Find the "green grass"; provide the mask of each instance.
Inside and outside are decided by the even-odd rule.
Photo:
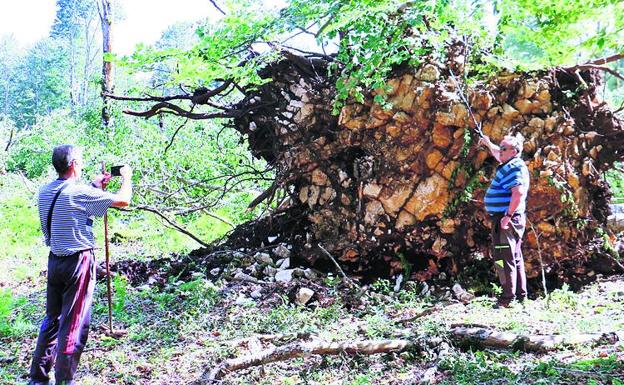
[[[556,385],[579,384],[602,385],[623,385],[622,379],[624,375],[624,362],[614,355],[604,358],[583,359],[566,363],[554,359],[521,363],[522,357],[518,354],[476,351],[478,352],[459,353],[446,358],[441,363],[440,368],[449,374],[449,378],[441,382],[440,385],[471,385],[478,384],[483,385],[506,384],[529,385]]]

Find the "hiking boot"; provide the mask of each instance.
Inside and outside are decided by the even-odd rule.
[[[502,308],[509,308],[511,305],[511,299],[503,298],[499,298],[493,308],[497,309]]]

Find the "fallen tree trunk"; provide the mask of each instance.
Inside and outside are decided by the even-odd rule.
[[[197,385],[214,383],[222,378],[228,373],[270,363],[315,355],[360,354],[368,355],[380,353],[398,352],[410,349],[424,349],[431,345],[440,345],[441,339],[437,338],[430,341],[417,341],[401,339],[352,341],[344,342],[328,342],[315,340],[309,341],[297,341],[278,347],[274,347],[240,357],[226,360],[204,373],[195,383]],[[508,349],[520,350],[528,352],[541,352],[574,345],[612,344],[621,341],[622,337],[619,333],[587,334],[565,336],[559,335],[523,335],[507,332],[499,332],[491,329],[480,327],[460,326],[450,329],[449,336],[453,341],[461,346],[481,349],[485,348]]]
[[[451,334],[454,341],[461,345],[467,345],[472,347],[508,349],[514,349],[529,352],[541,352],[553,350],[562,347],[577,345],[613,344],[621,340],[622,336],[617,333],[587,334],[559,335],[522,335],[509,332],[501,332],[482,327],[459,326],[452,329]]]
[[[212,383],[221,378],[228,373],[239,370],[274,362],[287,360],[299,357],[307,357],[313,355],[361,354],[366,354],[366,355],[396,351],[402,351],[413,346],[412,342],[405,340],[368,340],[366,341],[356,341],[333,343],[329,343],[320,341],[298,342],[265,350],[254,354],[224,361],[216,367],[202,376],[202,378],[195,383],[200,384]]]
[[[465,91],[468,104],[462,102],[460,85],[446,65],[430,62],[415,68],[399,67],[387,84],[389,91],[372,91],[361,104],[352,100],[335,117],[331,112],[336,80],[327,76],[326,61],[285,55],[283,60],[263,70],[261,76],[273,80],[248,94],[238,107],[261,106],[233,120],[235,128],[247,136],[253,153],[277,166],[277,186],[288,192],[293,217],[286,228],[266,218],[260,226],[247,226],[247,232],[235,232],[231,245],[246,246],[284,242],[293,244],[297,255],[309,263],[330,265],[324,251],[317,246],[320,242],[351,274],[386,276],[404,272],[409,261],[412,279],[427,280],[442,272],[454,275],[475,263],[475,258],[488,250],[489,222],[481,201],[497,164],[477,143],[476,124],[496,142],[505,135],[520,133],[526,138],[523,156],[532,176],[528,202],[528,217],[531,225],[527,230],[524,250],[528,275],[536,278],[544,266],[550,281],[583,283],[594,275],[593,255],[609,241],[602,236],[611,193],[601,174],[624,157],[624,126],[599,97],[596,90],[603,80],[595,69],[574,72],[561,69],[538,73],[500,73],[487,82],[475,84]],[[374,96],[382,94],[388,105],[377,102]]]

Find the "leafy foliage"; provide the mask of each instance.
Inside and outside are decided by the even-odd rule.
[[[378,102],[383,101],[384,82],[394,68],[403,64],[416,65],[427,57],[437,59],[446,59],[450,42],[459,39],[470,46],[467,61],[470,77],[482,77],[502,68],[521,69],[539,69],[559,65],[570,65],[600,56],[621,52],[623,48],[624,4],[614,0],[596,0],[589,4],[581,0],[551,1],[524,0],[520,1],[507,0],[494,2],[461,0],[405,2],[394,0],[293,0],[278,13],[257,12],[260,1],[246,0],[239,5],[231,7],[224,18],[215,24],[207,23],[197,29],[199,43],[190,49],[155,49],[144,47],[122,62],[136,70],[147,70],[156,63],[168,62],[175,68],[170,77],[171,84],[183,84],[194,87],[207,85],[218,79],[232,79],[243,86],[262,83],[256,72],[270,61],[279,60],[279,51],[296,31],[312,31],[316,40],[307,44],[321,54],[325,46],[336,51],[331,70],[336,80],[336,112],[349,97],[362,102],[364,91],[381,90]]]

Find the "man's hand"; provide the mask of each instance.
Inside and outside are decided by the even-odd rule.
[[[500,224],[502,229],[508,229],[511,218],[508,216],[503,216],[501,219]]]
[[[125,165],[120,169],[120,173],[124,180],[131,180],[132,176],[132,171],[133,171],[131,167],[127,165]]]
[[[110,173],[106,173],[98,175],[97,175],[93,181],[91,183],[93,187],[98,188],[105,188],[108,183],[112,177]]]
[[[481,145],[485,145],[483,146],[489,147],[493,144],[492,143],[489,137],[485,135],[481,137],[478,144]]]

